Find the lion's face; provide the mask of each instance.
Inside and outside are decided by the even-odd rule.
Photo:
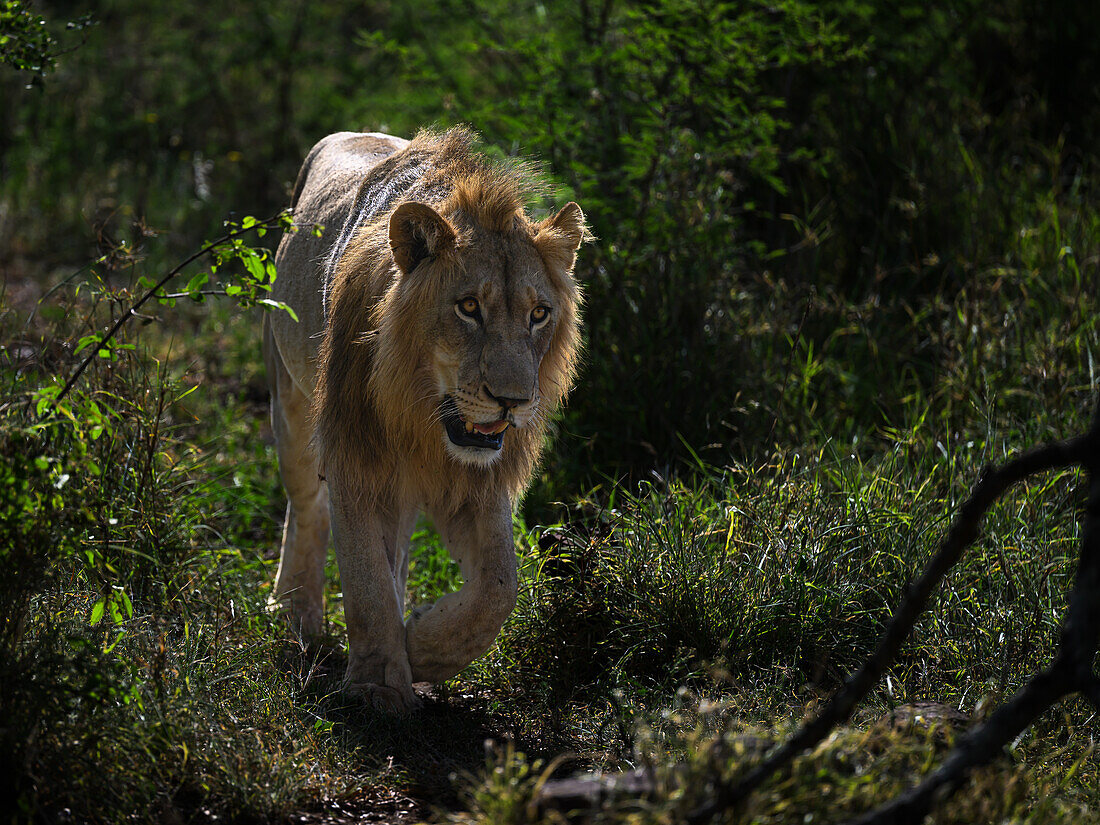
[[[456,459],[471,463],[488,463],[496,458],[503,446],[508,427],[525,427],[540,410],[539,366],[551,343],[562,301],[547,276],[544,263],[529,239],[511,238],[488,248],[479,242],[477,261],[465,261],[458,277],[443,294],[433,363],[440,400],[440,411],[446,448]]]
[[[542,387],[541,382],[563,378],[559,375],[548,376],[539,368],[554,345],[560,324],[575,328],[575,287],[568,272],[580,235],[579,227],[574,238],[553,222],[580,227],[583,217],[574,205],[532,229],[520,227],[512,233],[491,232],[475,226],[462,229],[461,238],[449,222],[420,204],[409,205],[411,241],[402,247],[401,224],[391,220],[391,246],[405,277],[431,280],[435,315],[428,358],[436,396],[430,425],[438,428],[446,450],[455,460],[474,465],[489,465],[507,449],[508,431],[538,422],[544,394],[551,395],[548,406],[556,404],[567,387]]]

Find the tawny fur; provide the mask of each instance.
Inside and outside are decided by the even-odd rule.
[[[377,177],[400,177],[402,168],[427,155],[433,158],[431,171],[405,192],[402,201],[415,200],[430,204],[458,230],[458,248],[443,264],[444,268],[476,269],[479,249],[471,243],[469,225],[500,234],[529,238],[546,263],[547,272],[561,299],[555,334],[539,369],[540,389],[547,409],[537,425],[507,432],[507,448],[491,468],[467,467],[447,458],[436,429],[422,426],[434,417],[439,400],[433,388],[423,326],[442,302],[443,279],[432,280],[403,291],[389,250],[387,226],[393,208],[358,229],[334,272],[328,325],[321,348],[314,405],[325,476],[369,475],[374,485],[390,490],[398,463],[410,492],[434,503],[454,498],[456,488],[482,497],[505,494],[514,499],[526,486],[542,449],[548,415],[565,399],[574,379],[579,350],[579,290],[571,276],[574,250],[586,231],[579,208],[566,230],[531,221],[524,212],[524,199],[539,188],[527,166],[493,166],[472,151],[473,134],[459,127],[441,135],[423,131],[405,150],[384,161],[362,185],[371,186]]]
[[[265,326],[265,349],[273,390],[273,413],[283,477],[290,498],[276,593],[309,632],[318,629],[322,610],[318,574],[328,522],[320,510],[331,506],[350,643],[348,682],[369,692],[378,704],[405,710],[414,703],[411,681],[447,678],[488,647],[514,602],[516,573],[509,514],[538,462],[549,418],[572,386],[578,358],[580,292],[572,276],[575,252],[586,235],[583,212],[573,203],[539,223],[527,217],[524,203],[541,190],[529,167],[521,163],[491,163],[474,151],[474,135],[463,128],[440,134],[423,132],[410,142],[388,136],[339,133],[318,144],[307,159],[294,191],[300,220],[338,223],[320,241],[289,235],[279,250],[275,297],[292,304],[304,320],[298,328],[276,315]],[[408,531],[422,508],[434,519],[467,581],[462,590],[414,610],[406,625],[403,620]],[[442,382],[468,416],[479,416],[498,395],[523,396],[499,453],[469,461],[445,439],[441,418]],[[456,315],[456,289],[465,284],[477,289],[494,324],[481,324],[478,353],[463,347],[473,323]],[[553,308],[545,327],[528,321],[535,303]],[[512,392],[491,392],[496,380]],[[495,420],[488,411],[473,424]],[[526,392],[525,376],[538,385]],[[469,379],[472,362],[482,371]]]

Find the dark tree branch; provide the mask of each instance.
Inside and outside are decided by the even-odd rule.
[[[947,798],[961,786],[975,767],[988,763],[1042,713],[1070,692],[1069,672],[1063,663],[1057,663],[1049,669],[1033,677],[1012,699],[1001,706],[979,727],[961,739],[951,754],[939,769],[918,786],[868,814],[850,822],[849,825],[919,825],[937,802]]]
[[[819,715],[796,732],[761,763],[737,782],[720,785],[713,799],[691,812],[686,819],[693,825],[709,822],[716,814],[739,803],[795,757],[823,740],[837,726],[847,720],[857,703],[865,697],[895,657],[933,591],[976,537],[982,516],[1012,485],[1036,473],[1085,463],[1092,471],[1089,511],[1082,548],[1082,561],[1063,631],[1062,651],[1051,669],[1038,676],[980,728],[967,736],[940,770],[916,790],[896,801],[891,815],[898,816],[902,805],[921,805],[926,812],[941,792],[946,795],[958,787],[973,766],[984,763],[1059,698],[1088,684],[1082,673],[1082,658],[1090,681],[1100,615],[1100,556],[1096,513],[1100,510],[1100,484],[1096,470],[1100,460],[1100,402],[1088,435],[1044,446],[1025,453],[1001,467],[984,471],[970,498],[963,505],[941,547],[909,590],[874,653],[863,667],[849,679]],[[884,822],[888,820],[868,818],[866,822]],[[905,801],[911,796],[920,802]]]
[[[986,722],[962,738],[942,766],[917,787],[882,807],[854,821],[852,825],[919,825],[937,802],[947,797],[961,786],[974,768],[988,763],[1040,715],[1070,693],[1081,692],[1100,709],[1100,683],[1091,670],[1100,641],[1100,405],[1099,401],[1089,434],[1081,439],[1081,451],[1074,462],[1087,466],[1090,474],[1088,501],[1082,538],[1081,555],[1074,586],[1063,623],[1059,650],[1051,667],[1032,678],[1013,698],[997,709]]]

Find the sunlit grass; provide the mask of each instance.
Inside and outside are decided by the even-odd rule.
[[[405,721],[379,715],[340,693],[344,637],[338,574],[330,562],[328,640],[305,651],[267,609],[284,507],[268,419],[256,321],[226,307],[179,307],[128,338],[143,347],[93,367],[73,396],[73,417],[40,428],[26,405],[35,388],[73,368],[72,342],[120,305],[60,290],[26,333],[20,312],[4,310],[3,453],[11,471],[0,516],[17,554],[3,555],[11,614],[1,639],[0,697],[17,723],[2,730],[9,763],[3,790],[28,816],[53,817],[66,807],[90,821],[208,817],[277,821],[301,811],[385,811],[395,816],[528,821],[533,789],[556,756],[555,769],[655,767],[667,793],[639,808],[608,811],[609,820],[674,821],[718,774],[741,770],[759,755],[751,748],[712,754],[722,733],[775,740],[817,707],[870,652],[910,578],[928,558],[984,466],[1037,443],[1083,430],[1093,387],[1099,328],[1078,290],[1069,258],[1049,250],[1056,227],[1047,219],[1014,250],[1015,263],[955,295],[884,307],[822,294],[802,332],[781,320],[798,319],[802,295],[782,287],[746,298],[743,348],[755,358],[761,399],[735,411],[756,445],[736,457],[688,444],[689,463],[667,461],[642,481],[608,480],[583,495],[574,444],[554,458],[514,523],[522,575],[519,603],[493,650],[456,678],[426,694],[422,713]],[[845,729],[761,791],[741,821],[835,821],[888,797],[935,767],[944,742],[922,731],[895,731],[882,721],[894,707],[932,700],[980,717],[1050,659],[1075,562],[1082,500],[1076,472],[1030,480],[991,509],[978,540],[935,597],[892,668]],[[1045,717],[936,821],[1084,822],[1098,806],[1097,722],[1083,702],[1070,702]],[[431,601],[462,582],[429,522],[415,529],[408,602]],[[856,373],[865,358],[878,380],[873,398]],[[874,427],[861,425],[881,395],[889,400]],[[1095,226],[1075,217],[1060,239]],[[908,360],[884,371],[892,347]],[[108,792],[97,791],[108,768],[114,779]]]

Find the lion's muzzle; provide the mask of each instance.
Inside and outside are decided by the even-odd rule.
[[[490,450],[500,450],[503,444],[504,434],[510,423],[503,419],[485,424],[478,424],[466,421],[461,415],[453,398],[449,395],[444,397],[441,406],[441,416],[449,440],[458,447],[471,447]]]

